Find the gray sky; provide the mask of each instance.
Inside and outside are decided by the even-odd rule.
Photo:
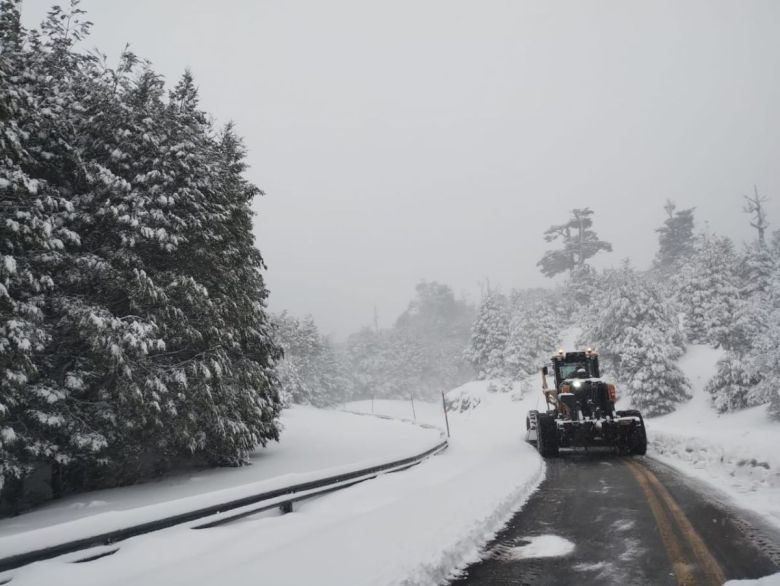
[[[697,223],[741,241],[750,236],[740,197],[756,185],[768,197],[771,228],[780,226],[780,1],[602,1],[436,0],[272,0],[82,0],[95,26],[88,44],[116,58],[127,41],[173,83],[188,65],[200,85],[202,106],[222,121],[235,120],[248,145],[252,179],[268,193],[255,204],[257,242],[267,261],[271,309],[312,314],[325,332],[341,337],[371,321],[375,304],[382,324],[388,326],[405,307],[419,279],[439,280],[476,301],[483,279],[505,288],[546,285],[535,264],[546,248],[541,234],[548,225],[565,221],[569,208],[589,206],[595,210],[595,228],[615,249],[595,264],[606,267],[630,256],[640,268],[648,265],[657,247],[655,228],[664,220],[663,202],[670,197],[681,207],[696,206]],[[24,0],[27,25],[39,22],[51,1]]]

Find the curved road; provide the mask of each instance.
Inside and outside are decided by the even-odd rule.
[[[701,484],[648,457],[626,458],[595,454],[566,454],[561,457],[547,460],[547,477],[538,490],[489,545],[483,560],[468,567],[451,585],[481,586],[567,584],[585,585],[589,584],[719,586],[727,579],[756,578],[780,571],[780,535],[758,519],[721,502]]]

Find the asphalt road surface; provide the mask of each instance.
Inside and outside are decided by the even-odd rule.
[[[547,477],[538,490],[489,545],[481,561],[470,566],[451,585],[479,586],[569,584],[581,586],[589,584],[717,586],[730,579],[756,578],[780,571],[780,534],[757,518],[720,501],[717,495],[703,485],[648,457],[620,457],[592,454],[567,454],[547,461]]]

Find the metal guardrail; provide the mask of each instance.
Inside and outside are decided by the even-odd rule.
[[[406,469],[449,447],[446,439],[433,447],[419,454],[387,463],[276,489],[148,522],[19,554],[0,558],[0,572],[5,572],[28,564],[95,547],[109,545],[126,539],[198,520],[207,521],[192,528],[202,529],[225,524],[240,518],[278,507],[287,513],[292,510],[293,503],[345,488],[375,477],[382,473],[390,473]],[[228,511],[236,511],[231,515],[221,515]],[[210,522],[204,518],[219,516]],[[100,557],[117,551],[113,550],[107,554],[96,555]],[[75,561],[89,561],[93,557]],[[0,577],[0,585],[11,580],[3,581]]]

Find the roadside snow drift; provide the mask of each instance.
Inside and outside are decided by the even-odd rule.
[[[0,520],[0,553],[3,557],[109,531],[294,484],[363,468],[420,453],[440,441],[441,432],[394,420],[382,420],[300,406],[296,406],[283,413],[284,430],[281,441],[257,450],[252,458],[252,466],[203,470],[187,474],[172,475],[161,481],[114,489],[91,492],[64,499],[21,516]]]
[[[770,420],[765,405],[733,413],[719,414],[711,407],[709,395],[703,389],[716,370],[715,364],[723,352],[706,346],[690,346],[680,361],[680,367],[692,383],[693,398],[669,415],[646,420],[650,455],[718,488],[732,498],[737,505],[757,512],[776,526],[780,527],[780,425]]]
[[[479,408],[451,415],[452,439],[448,450],[407,471],[383,476],[315,500],[304,502],[289,515],[265,514],[225,526],[197,531],[177,527],[120,543],[118,553],[92,562],[69,565],[58,559],[31,565],[14,573],[13,586],[50,584],[82,586],[112,584],[162,585],[271,584],[277,586],[306,584],[429,585],[445,582],[454,571],[478,559],[482,547],[525,500],[543,478],[543,465],[535,450],[523,442],[526,404],[512,400],[509,393],[489,393],[485,382],[467,384],[451,393],[469,393],[480,398]],[[408,402],[375,402],[375,411],[443,426],[441,404],[415,404],[414,415]],[[346,405],[347,409],[366,411],[367,403]],[[382,421],[372,417],[353,417],[370,422]],[[363,438],[356,436],[350,439],[359,444]]]

